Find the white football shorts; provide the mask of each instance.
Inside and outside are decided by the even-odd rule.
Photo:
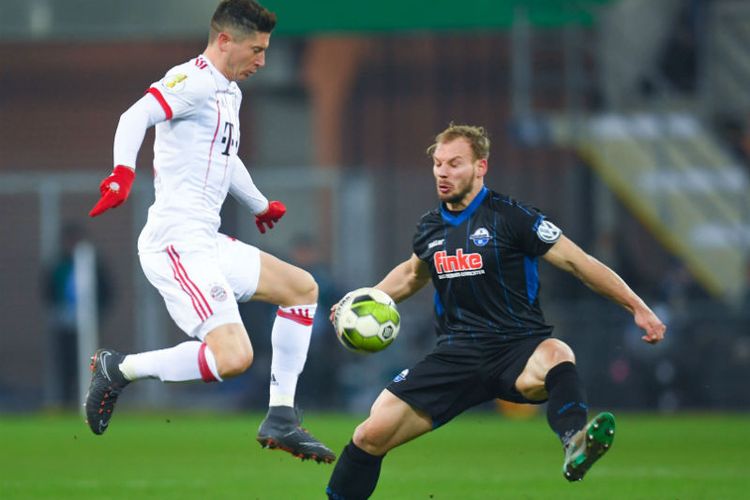
[[[232,323],[242,323],[237,303],[250,300],[256,291],[260,274],[260,251],[255,247],[219,233],[215,252],[205,251],[191,251],[180,244],[170,245],[162,252],[139,254],[142,269],[147,278],[163,297],[170,315],[177,325],[190,336],[203,341],[206,334],[221,325]]]

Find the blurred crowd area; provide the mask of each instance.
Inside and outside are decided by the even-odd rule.
[[[420,215],[436,206],[430,159],[424,153],[434,136],[451,122],[483,125],[493,139],[487,186],[540,208],[583,248],[615,269],[667,322],[667,340],[656,348],[643,344],[627,312],[597,296],[572,277],[541,263],[541,302],[556,334],[574,348],[594,406],[671,411],[686,409],[749,409],[750,395],[741,385],[750,372],[750,266],[737,267],[733,276],[742,284],[729,295],[710,283],[711,265],[683,248],[668,219],[649,220],[618,187],[608,183],[577,141],[556,140],[551,123],[560,116],[578,118],[600,114],[681,113],[694,119],[741,173],[732,178],[741,203],[731,253],[745,259],[750,247],[747,175],[750,171],[750,72],[750,10],[742,2],[695,0],[570,2],[571,8],[584,9],[584,18],[535,21],[532,2],[519,2],[507,27],[383,32],[281,33],[273,39],[264,70],[244,84],[241,155],[262,191],[288,205],[289,213],[267,236],[257,234],[251,216],[230,200],[224,207],[222,230],[301,266],[314,274],[321,291],[309,359],[297,393],[303,408],[364,412],[390,378],[419,359],[434,344],[431,289],[400,305],[404,325],[399,339],[385,352],[364,358],[345,351],[338,343],[326,315],[331,305],[350,289],[373,284],[411,253],[411,238]],[[77,407],[76,324],[71,314],[76,298],[70,285],[71,250],[76,241],[92,242],[97,251],[100,344],[127,352],[164,347],[184,340],[141,273],[134,246],[151,199],[151,132],[142,146],[134,194],[127,204],[93,221],[85,215],[98,197],[98,181],[110,171],[112,138],[119,115],[170,67],[201,53],[206,41],[202,35],[106,37],[99,31],[95,38],[3,36],[0,48],[0,217],[5,243],[0,250],[0,293],[5,307],[0,320],[0,411]],[[273,307],[251,302],[240,307],[256,353],[254,366],[244,375],[215,387],[139,384],[123,406],[264,408],[267,402]],[[704,210],[695,196],[695,211]]]

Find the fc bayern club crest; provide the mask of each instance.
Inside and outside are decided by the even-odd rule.
[[[474,231],[470,238],[474,244],[481,247],[486,245],[491,239],[489,232],[486,228],[480,227]]]
[[[217,284],[212,286],[210,290],[210,294],[213,299],[217,301],[224,301],[227,297],[227,293],[224,287]]]

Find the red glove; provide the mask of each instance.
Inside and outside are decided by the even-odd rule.
[[[256,215],[256,225],[261,234],[265,234],[266,230],[264,223],[270,229],[274,227],[274,223],[278,221],[286,212],[286,207],[281,201],[271,201],[267,209],[263,213]]]
[[[115,208],[124,202],[127,198],[130,192],[133,181],[135,177],[135,173],[133,169],[122,165],[117,165],[111,174],[100,183],[101,198],[92,209],[89,213],[90,217],[96,217],[111,208]]]

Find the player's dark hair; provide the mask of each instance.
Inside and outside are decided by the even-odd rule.
[[[222,0],[217,7],[211,20],[210,29],[210,40],[215,39],[219,32],[231,30],[245,35],[249,35],[255,32],[271,33],[275,26],[277,21],[276,14],[268,10],[254,0]]]
[[[457,125],[451,122],[448,127],[436,136],[433,144],[428,147],[426,151],[428,156],[432,157],[438,144],[450,142],[459,138],[465,138],[469,143],[474,155],[474,160],[481,159],[485,160],[489,158],[490,150],[490,141],[484,128],[480,126],[462,125]]]

